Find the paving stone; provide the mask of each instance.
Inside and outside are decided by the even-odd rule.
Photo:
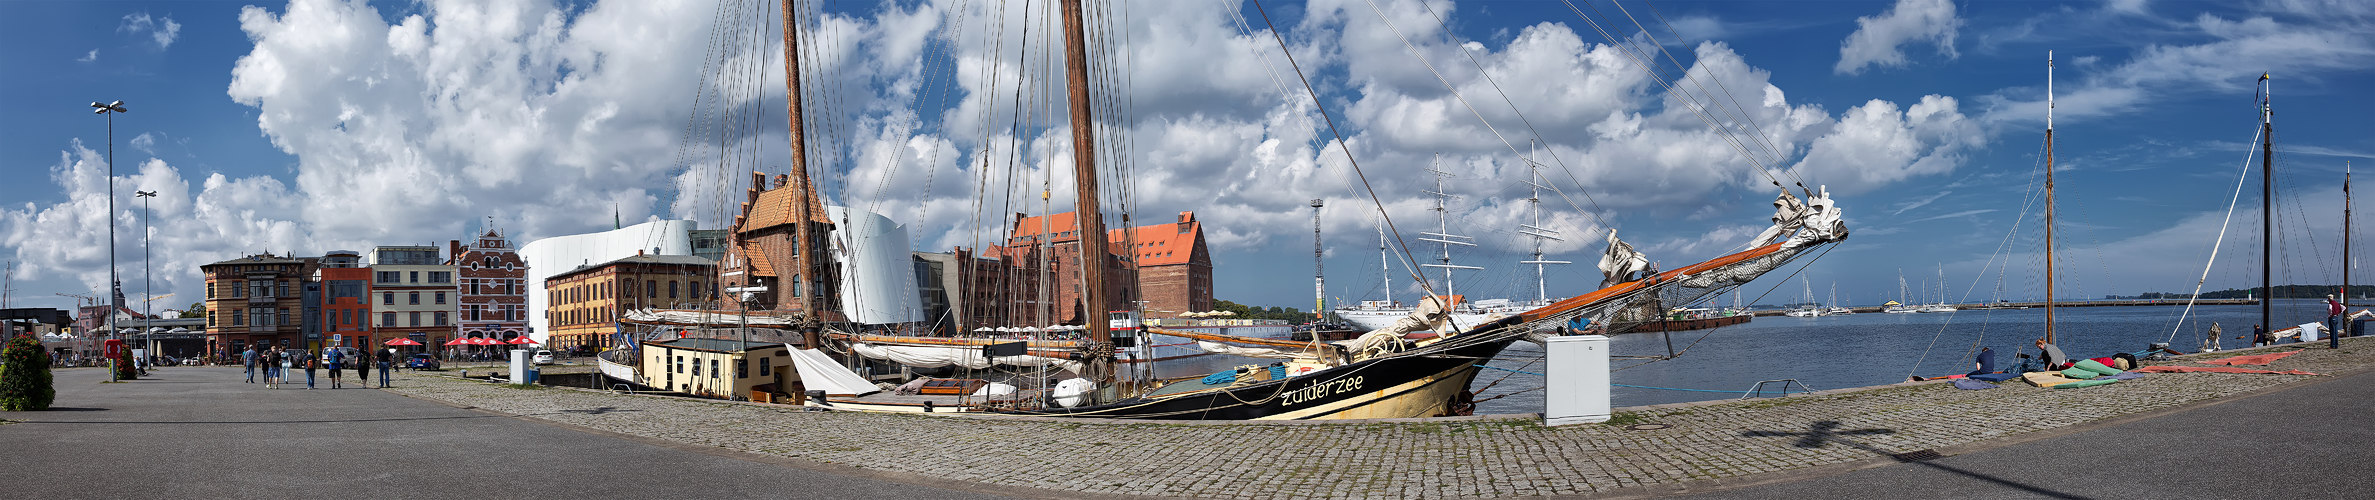
[[[1679,404],[1619,409],[1625,416],[1671,428],[1639,431],[1597,424],[1545,428],[1535,419],[1515,418],[1409,423],[1348,422],[1311,425],[1177,424],[803,411],[792,407],[553,388],[520,389],[443,377],[411,377],[416,383],[389,390],[415,397],[607,431],[797,459],[998,484],[1105,493],[1222,498],[1331,498],[1571,495],[1790,470],[1882,458],[1890,454],[1963,445],[2188,404],[2320,377],[2314,375],[2150,374],[2140,379],[2078,390],[2044,390],[2015,381],[1990,390],[1962,391],[1937,382],[1829,391],[1770,399]],[[2375,366],[2375,340],[2348,339],[2343,350],[2306,349],[2268,368],[2333,374]],[[2207,359],[2238,354],[2232,351],[2180,359]]]

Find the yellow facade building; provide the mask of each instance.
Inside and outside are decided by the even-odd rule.
[[[772,384],[773,392],[796,394],[795,385],[799,378],[787,345],[780,343],[745,342],[727,339],[683,338],[640,342],[639,346],[640,366],[638,384],[667,391],[714,398],[751,397],[755,388]]]

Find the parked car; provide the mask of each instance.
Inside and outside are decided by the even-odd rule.
[[[548,365],[553,364],[555,359],[553,351],[549,350],[539,349],[532,356],[532,363],[539,365]]]
[[[412,354],[407,360],[405,366],[410,369],[420,370],[422,369],[433,370],[437,370],[441,369],[441,363],[433,354]]]

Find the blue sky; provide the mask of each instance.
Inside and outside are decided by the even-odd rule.
[[[1556,153],[1551,176],[1569,196],[1544,203],[1566,240],[1552,245],[1552,295],[1586,292],[1608,226],[1668,268],[1722,254],[1763,228],[1773,194],[1764,172],[1831,188],[1854,235],[1801,273],[1821,297],[1833,286],[1860,305],[1895,297],[1899,270],[1917,289],[1943,272],[1955,299],[1986,300],[2000,276],[2009,298],[2041,296],[2038,213],[2022,209],[2040,172],[2045,53],[2055,50],[2062,296],[2190,290],[2204,271],[2255,131],[2254,79],[2275,75],[2281,283],[2338,282],[2342,163],[2375,153],[2362,124],[2374,108],[2375,6],[2350,1],[2112,2],[1598,2],[1557,2],[1277,2],[1265,4],[1395,222],[1405,233],[1432,226],[1426,166],[1441,154],[1455,230],[1480,238],[1458,261],[1487,268],[1458,283],[1469,296],[1530,298],[1534,285],[1515,226],[1524,216],[1527,140],[1538,135]],[[524,239],[609,228],[612,218],[691,217],[715,228],[743,169],[779,171],[785,162],[780,47],[716,42],[713,19],[780,19],[760,2],[730,12],[711,2],[296,2],[0,2],[0,163],[17,181],[0,185],[0,254],[19,265],[11,306],[70,307],[57,293],[94,293],[106,280],[106,123],[86,103],[123,99],[132,112],[115,117],[118,243],[128,296],[140,296],[140,190],[154,190],[153,277],[160,308],[186,305],[200,295],[197,265],[260,251],[301,254],[459,239],[488,220]],[[1133,220],[1164,221],[1180,210],[1197,210],[1215,251],[1218,297],[1244,303],[1309,307],[1311,198],[1324,198],[1329,295],[1349,301],[1378,295],[1377,215],[1250,2],[1139,2],[1105,12],[1104,31],[1128,41],[1112,150],[1129,159]],[[1035,48],[1048,30],[1023,18],[1037,4],[836,2],[812,17],[810,65],[825,104],[811,105],[815,164],[829,197],[907,222],[919,250],[943,251],[993,237],[1001,213],[1038,211],[1036,185],[1070,182],[1062,103],[1015,93],[1017,73],[1052,90]],[[2256,161],[2207,283],[2210,290],[2257,283],[2259,217]],[[1628,47],[1666,49],[1653,72],[1763,131],[1772,148],[1738,153],[1589,21]],[[1795,300],[1803,288],[1777,274],[1746,289],[1767,304]],[[1677,63],[1723,88],[1704,94],[1687,84]],[[725,33],[771,38],[737,21]],[[1071,196],[1059,187],[1050,205],[1065,211]]]

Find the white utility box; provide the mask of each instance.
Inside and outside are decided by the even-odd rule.
[[[1609,337],[1596,335],[1550,337],[1546,343],[1546,366],[1544,426],[1607,422],[1612,417],[1610,357]]]

